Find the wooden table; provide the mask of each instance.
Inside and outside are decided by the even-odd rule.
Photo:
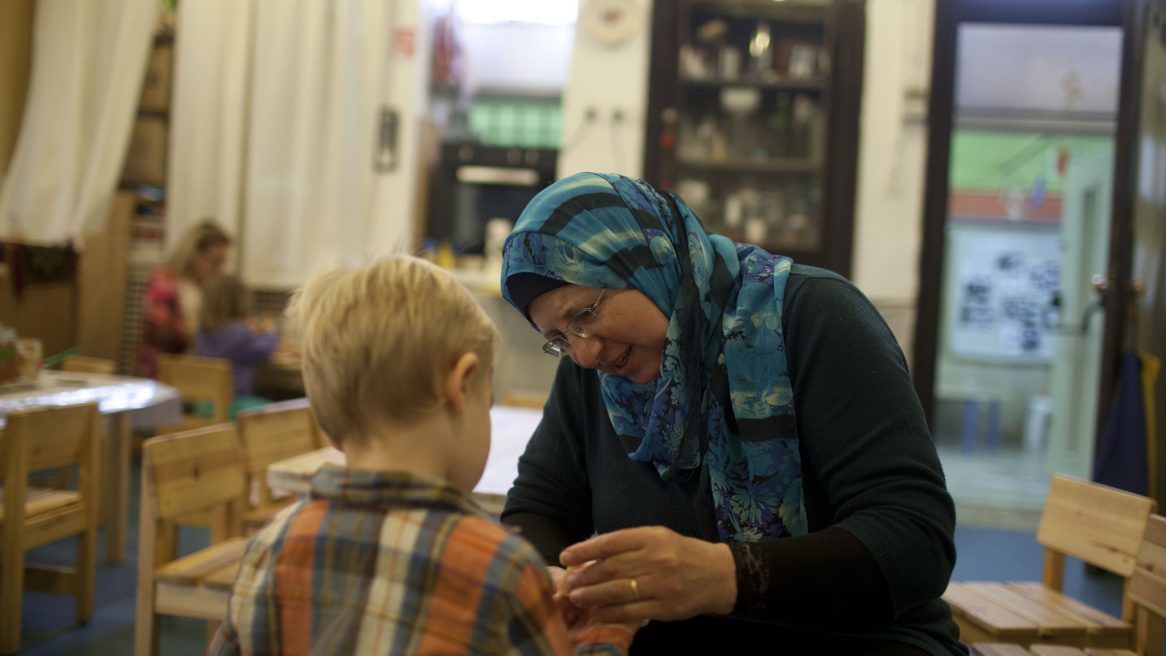
[[[133,427],[176,424],[181,420],[181,403],[176,389],[149,379],[87,373],[44,371],[36,383],[0,390],[0,429],[8,412],[27,408],[59,406],[97,401],[100,413],[108,419],[106,444],[101,466],[104,470],[101,505],[106,528],[107,562],[119,562],[124,558],[129,509],[129,478],[131,474],[131,443]]]
[[[517,461],[542,417],[542,410],[501,406],[491,408],[492,433],[490,450],[484,472],[474,491],[475,498],[485,507],[496,514],[501,510],[501,502],[517,475]],[[268,486],[275,490],[297,494],[306,494],[310,489],[310,479],[323,464],[345,465],[346,461],[343,453],[331,447],[327,447],[277,462],[269,467],[267,473]]]

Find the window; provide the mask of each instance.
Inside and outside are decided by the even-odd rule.
[[[521,22],[548,25],[566,25],[575,23],[578,11],[578,0],[463,0],[457,4],[457,12],[461,19],[468,23],[490,23]]]

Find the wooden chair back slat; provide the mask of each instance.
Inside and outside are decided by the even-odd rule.
[[[1125,578],[1132,574],[1149,516],[1155,509],[1156,503],[1147,497],[1063,475],[1055,475],[1052,479],[1037,535],[1037,541],[1048,549],[1071,556]],[[1060,585],[1051,585],[1056,590]]]
[[[1166,517],[1155,514],[1149,518],[1144,539],[1138,554],[1136,566],[1126,591],[1135,608],[1134,622],[1136,626],[1135,637],[1137,654],[1162,654],[1166,645]]]
[[[319,442],[316,424],[310,409],[306,403],[298,401],[279,403],[240,413],[236,421],[243,446],[248,470],[253,475],[263,475],[270,464],[298,454],[314,450]]]
[[[153,484],[154,499],[157,517],[162,520],[173,521],[184,515],[198,511],[210,510],[221,504],[242,499],[245,488],[244,472],[241,466],[242,454],[235,428],[230,423],[213,426],[149,439],[143,445],[143,468],[149,468]]]
[[[158,358],[158,380],[177,389],[184,403],[209,402],[214,405],[214,414],[210,420],[213,424],[228,421],[229,408],[233,399],[233,383],[229,361],[221,358],[210,358],[186,355],[163,354]]]
[[[63,360],[60,367],[61,371],[84,373],[109,374],[115,374],[117,366],[115,361],[111,360],[81,355],[70,355]]]
[[[271,464],[316,449],[320,440],[318,428],[306,399],[299,399],[291,401],[276,403],[240,413],[236,420],[249,478],[256,483],[258,494],[258,508],[268,507],[273,501],[271,492],[266,483],[266,471]]]
[[[5,431],[9,450],[21,445],[25,450],[25,466],[28,472],[61,467],[80,462],[86,445],[95,445],[99,429],[98,420],[98,407],[95,402],[70,406],[36,408],[14,411],[7,416]]]

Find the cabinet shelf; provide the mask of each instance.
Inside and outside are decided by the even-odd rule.
[[[791,255],[798,261],[849,275],[851,265],[867,2],[863,0],[680,0],[653,3],[651,59],[645,151],[645,177],[655,185],[673,189],[690,203],[710,231],[756,244],[773,252]]]
[[[821,167],[821,162],[813,160],[787,158],[789,159],[750,160],[746,159],[710,160],[687,158],[677,158],[677,164],[684,169],[702,170],[713,172],[740,173],[775,174],[788,173],[800,173],[811,174],[818,173]]]
[[[737,87],[752,88],[761,90],[792,91],[822,91],[825,85],[823,79],[789,80],[780,80],[766,81],[744,78],[715,78],[705,79],[681,78],[679,81],[682,86],[694,90],[719,90],[725,88]]]

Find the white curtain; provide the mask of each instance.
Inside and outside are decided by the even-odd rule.
[[[169,144],[166,232],[167,243],[171,248],[180,240],[188,227],[205,218],[212,218],[232,235],[240,235],[243,174],[246,158],[247,115],[254,2],[234,0],[198,0],[179,3]]]
[[[36,6],[30,88],[12,164],[0,187],[0,239],[50,244],[71,240],[81,249],[86,236],[103,228],[120,175],[156,23],[157,0],[39,0]]]
[[[375,213],[378,181],[373,165],[379,112],[385,93],[392,46],[391,0],[203,0],[180,3],[177,106],[184,112],[175,116],[175,138],[171,153],[170,207],[167,222],[168,241],[179,238],[187,226],[203,217],[214,216],[240,238],[243,277],[254,287],[288,288],[300,284],[313,269],[342,258],[370,254],[375,237],[370,226]],[[197,94],[213,96],[187,103]]]

